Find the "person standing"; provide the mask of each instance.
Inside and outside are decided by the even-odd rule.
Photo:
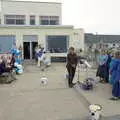
[[[14,66],[15,62],[15,54],[13,52],[12,57],[10,63],[10,67],[11,65],[12,69],[16,67]]]
[[[38,67],[42,66],[41,65],[41,58],[43,54],[43,50],[41,49],[40,51],[40,48],[37,54],[38,58]]]
[[[118,60],[117,59],[116,53],[113,54],[115,55],[113,55],[110,63],[109,76],[109,82],[112,86],[114,84],[114,80],[116,75],[117,67]]]
[[[97,70],[96,76],[99,76],[100,78],[100,82],[104,83],[107,82],[107,79],[109,72],[107,69],[107,67],[108,55],[107,55],[105,50],[103,50],[102,49],[101,54],[99,57],[99,66]]]
[[[107,69],[106,80],[107,84],[109,81],[109,74],[110,68],[110,64],[112,60],[112,58],[109,51],[107,49],[107,53],[108,57],[106,65]]]
[[[112,75],[113,85],[112,94],[113,98],[112,96],[111,100],[116,100],[120,99],[120,51],[117,51],[115,54],[116,57],[113,64],[112,65],[111,71],[110,71]]]
[[[77,55],[76,55],[74,47],[70,47],[69,50],[69,52],[67,56],[67,63],[66,68],[67,66],[68,76],[69,76],[68,79],[68,84],[71,89],[74,85],[73,82],[73,78],[74,78],[77,64]]]

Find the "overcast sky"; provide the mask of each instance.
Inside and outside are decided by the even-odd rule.
[[[77,28],[84,28],[85,32],[90,32],[94,33],[98,32],[98,34],[120,34],[120,13],[119,15],[120,9],[120,0],[36,0],[39,1],[46,1],[51,2],[49,1],[56,2],[61,2],[63,3],[62,8],[62,12],[63,18],[62,20],[64,25],[73,25]]]

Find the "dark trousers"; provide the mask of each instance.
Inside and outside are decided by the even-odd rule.
[[[72,85],[73,79],[75,75],[76,68],[71,67],[67,67],[67,70],[69,75],[68,80],[68,84],[71,85]]]

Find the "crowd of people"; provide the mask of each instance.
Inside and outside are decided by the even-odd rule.
[[[110,83],[112,86],[112,97],[109,99],[113,100],[117,100],[120,99],[120,51],[115,51],[111,53],[107,50],[101,50],[101,52],[98,58],[99,58],[99,63],[97,71],[96,76],[100,78],[100,83]],[[70,47],[69,50],[69,52],[67,56],[67,64],[66,68],[67,66],[68,76],[68,84],[71,89],[74,85],[73,82],[73,78],[74,78],[77,65],[79,61],[78,60],[78,56],[76,55],[74,47]]]
[[[120,51],[115,51],[111,53],[110,54],[107,50],[103,50],[102,49],[101,54],[99,57],[99,65],[96,76],[100,77],[100,82],[103,83],[108,83],[112,84],[112,94],[113,98],[112,96],[111,100],[116,100],[120,99]]]
[[[111,100],[116,100],[120,99],[120,51],[115,51],[111,53],[107,50],[101,50],[101,52],[98,58],[99,63],[97,71],[96,76],[100,78],[100,83],[110,83],[112,86],[112,95]],[[74,47],[70,47],[67,56],[67,63],[66,67],[68,72],[68,84],[71,89],[74,85],[73,81],[75,74],[76,68],[78,64],[79,61],[81,65],[82,64],[80,60],[80,56],[81,56],[80,54],[79,58],[75,51]],[[0,75],[6,72],[12,73],[11,72],[18,67],[15,65],[16,61],[15,54],[16,53],[14,50],[11,57],[7,57],[2,56],[0,62]],[[42,67],[44,69],[46,67],[51,65],[51,60],[50,53],[46,53],[44,49],[40,46],[39,45],[36,49],[36,53],[35,55],[38,62],[38,67]],[[18,57],[19,53],[18,55],[16,54]],[[82,59],[83,57],[83,56],[81,57]],[[18,62],[17,66],[19,64]],[[79,52],[81,53],[81,51]]]

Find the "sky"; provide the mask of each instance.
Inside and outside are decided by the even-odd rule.
[[[88,33],[95,33],[97,32],[99,34],[120,34],[120,13],[119,15],[120,7],[120,0],[34,0],[37,1],[54,2],[62,2],[62,24],[65,25],[74,25],[76,29],[77,28],[82,28]]]

